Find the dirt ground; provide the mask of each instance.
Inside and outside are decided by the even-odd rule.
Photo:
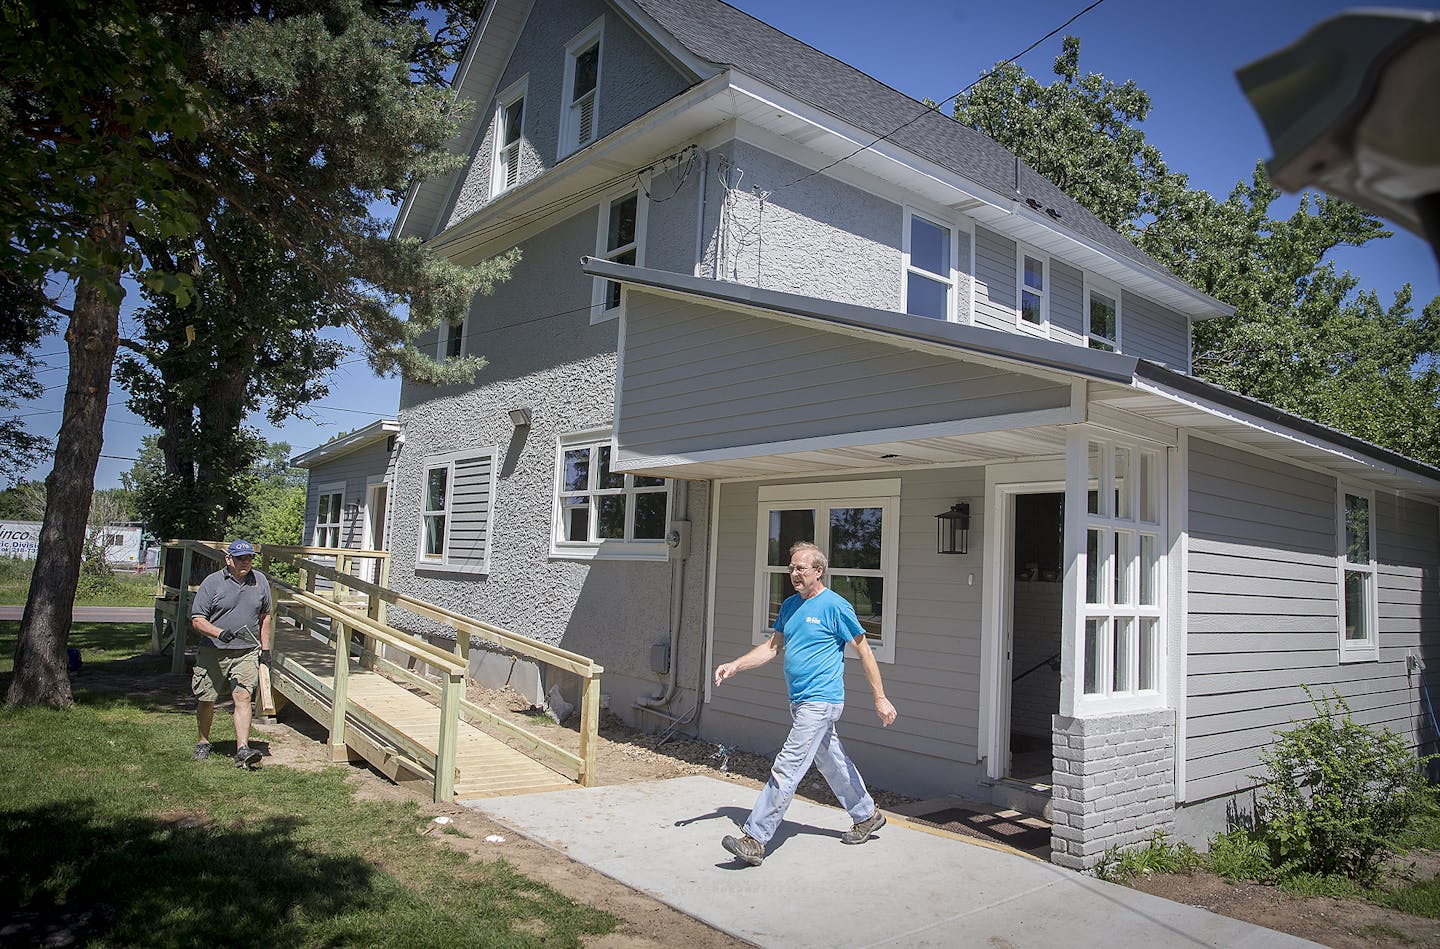
[[[363,765],[351,764],[348,777],[362,799],[414,801],[426,816],[450,818],[449,825],[429,824],[427,831],[443,844],[477,859],[504,858],[527,876],[543,882],[576,901],[605,910],[622,920],[618,931],[590,943],[596,947],[668,947],[682,944],[692,949],[746,945],[463,807],[437,804],[391,782]],[[1254,884],[1231,884],[1213,874],[1145,875],[1130,882],[1136,889],[1342,949],[1410,949],[1440,946],[1440,921],[1415,917],[1360,901],[1292,896],[1276,888]],[[769,771],[770,759],[705,742],[637,732],[605,713],[596,754],[599,784],[609,785],[701,774],[758,789]],[[257,723],[254,744],[268,751],[264,764],[309,769],[329,767],[324,752],[324,730],[294,707],[282,711],[274,723]],[[165,675],[159,684],[153,670],[128,674],[123,663],[113,663],[104,678],[88,670],[77,675],[76,688],[121,690],[158,706],[194,708],[184,679]],[[574,720],[559,726],[517,694],[470,688],[470,699],[573,751],[580,745]],[[1426,853],[1393,859],[1387,870],[1392,879],[1430,879],[1440,873],[1440,854]],[[823,804],[834,804],[822,779],[812,770],[797,794]],[[872,787],[877,803],[887,810],[914,799]]]

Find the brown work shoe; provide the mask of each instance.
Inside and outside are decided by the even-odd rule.
[[[765,846],[746,834],[742,834],[739,838],[727,835],[722,839],[722,846],[740,860],[752,866],[759,866],[763,861],[765,854]]]
[[[866,842],[874,832],[885,825],[887,819],[877,807],[873,814],[865,820],[855,824],[851,830],[840,835],[842,843],[850,845],[857,845]]]

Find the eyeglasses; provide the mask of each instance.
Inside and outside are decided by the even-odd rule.
[[[803,573],[816,568],[808,565],[791,564],[788,569],[790,573],[799,572]]]

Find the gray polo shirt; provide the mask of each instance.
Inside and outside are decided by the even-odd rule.
[[[272,612],[268,580],[257,570],[251,570],[243,583],[232,576],[227,566],[207,576],[200,584],[191,607],[191,616],[201,616],[222,629],[237,629],[248,624],[254,639],[239,637],[227,644],[206,636],[201,644],[224,650],[253,650],[260,639],[260,625],[262,618]]]

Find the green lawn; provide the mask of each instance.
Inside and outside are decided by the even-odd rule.
[[[415,806],[356,801],[340,767],[305,773],[270,764],[251,773],[234,769],[227,756],[192,763],[193,716],[111,692],[86,692],[83,673],[76,683],[76,706],[66,711],[0,709],[0,924],[18,918],[67,921],[80,927],[78,943],[96,946],[182,947],[239,943],[290,946],[579,946],[586,937],[612,932],[618,921],[524,877],[503,860],[472,862],[421,833],[429,824]],[[71,639],[90,671],[124,659],[132,670],[149,637],[145,625],[77,624]],[[0,690],[8,684],[18,623],[0,623]],[[163,681],[166,662],[157,658],[156,678]]]
[[[156,585],[154,573],[145,575],[117,574],[101,583],[89,578],[82,578],[75,600],[75,605],[90,606],[152,606]],[[0,558],[0,605],[24,605],[28,592],[34,561]]]

